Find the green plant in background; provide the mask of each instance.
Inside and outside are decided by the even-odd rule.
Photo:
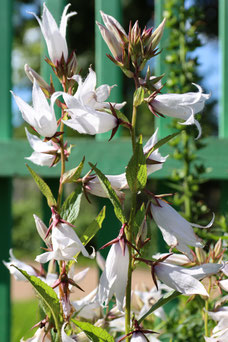
[[[170,0],[165,3],[165,15],[167,18],[167,27],[169,31],[169,44],[165,61],[169,69],[166,85],[166,90],[170,93],[182,93],[183,89],[187,92],[195,89],[193,83],[198,83],[201,79],[197,73],[197,68],[198,64],[197,57],[192,58],[190,53],[202,45],[199,37],[199,33],[202,28],[203,17],[204,15],[200,7],[194,6],[186,8],[186,0]],[[201,186],[205,181],[201,176],[207,171],[197,156],[197,151],[205,146],[205,142],[193,138],[187,126],[186,128],[168,144],[174,149],[170,157],[180,161],[181,168],[174,170],[167,185],[176,192],[173,197],[173,203],[182,210],[182,213],[186,219],[195,222],[204,222],[205,216],[209,211],[201,191]],[[170,334],[165,334],[163,338],[171,338],[172,341],[194,341],[197,339],[202,340],[204,335],[207,337],[213,326],[212,321],[208,321],[207,311],[214,306],[215,298],[211,298],[204,301],[201,297],[196,297],[187,304],[186,299],[182,297],[179,300],[178,304],[169,314],[167,325],[167,330]],[[208,259],[213,260],[213,255],[212,251],[214,247],[212,244],[219,240],[217,244],[221,244],[220,238],[226,240],[227,236],[223,234],[228,231],[225,217],[221,215],[216,218],[215,228],[210,229],[210,233],[200,230],[196,233],[203,238],[207,238],[208,241],[207,246],[209,253]],[[174,119],[170,125],[170,129],[181,129],[181,125]],[[201,264],[208,258],[204,254],[204,260],[200,260],[199,252],[196,250],[197,263]],[[203,125],[211,125],[208,122]]]

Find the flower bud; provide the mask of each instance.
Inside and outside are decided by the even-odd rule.
[[[219,239],[216,244],[214,248],[214,255],[216,259],[221,253],[222,251],[222,241],[223,240]]]
[[[104,26],[101,24],[97,22],[99,29],[104,40],[108,46],[114,58],[119,59],[117,60],[121,59],[122,53],[122,48],[119,42],[116,38],[114,34]]]
[[[201,263],[199,264],[204,264],[206,261],[207,256],[203,249],[198,247],[195,248],[195,254],[196,252],[197,260]]]
[[[153,33],[152,32],[151,39],[151,50],[154,50],[156,48],[160,41],[163,35],[165,23],[166,23],[166,18],[163,19],[163,20]]]
[[[24,69],[27,76],[32,83],[34,83],[33,82],[35,78],[37,82],[40,87],[48,91],[49,94],[51,92],[51,88],[45,80],[34,70],[27,64],[25,64]]]

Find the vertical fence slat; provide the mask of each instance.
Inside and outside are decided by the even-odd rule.
[[[219,138],[223,139],[224,138],[228,138],[228,87],[228,27],[228,0],[219,0],[219,32],[220,54],[221,57],[220,62],[220,75],[221,84],[220,88],[219,107]],[[228,203],[228,181],[221,181],[220,184],[221,191],[220,208],[223,214],[227,213]]]
[[[0,296],[1,300],[0,309],[0,338],[2,342],[10,342],[10,276],[8,270],[2,265],[2,260],[8,260],[11,237],[11,178],[0,178],[0,216],[2,220],[1,224],[2,234],[0,241],[0,261],[1,265],[0,280]],[[0,81],[1,106],[0,121],[0,140],[7,140],[11,138],[11,98],[9,90],[11,89],[11,59],[12,25],[12,0],[1,0],[0,23],[0,39],[1,43],[0,66],[0,72],[1,76]]]

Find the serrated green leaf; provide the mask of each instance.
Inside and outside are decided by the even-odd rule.
[[[105,217],[106,207],[104,206],[98,215],[89,225],[86,229],[79,228],[78,227],[76,231],[78,236],[83,244],[84,245],[85,245],[92,239],[102,226],[103,221]]]
[[[49,187],[45,182],[31,167],[26,164],[26,166],[31,174],[36,183],[40,190],[46,198],[48,203],[49,208],[50,207],[58,205],[57,204],[55,199],[50,188]]]
[[[126,176],[128,184],[132,192],[136,193],[137,192],[145,187],[147,180],[147,174],[146,159],[143,151],[142,142],[142,137],[141,134],[138,141],[136,144],[135,150],[133,155],[128,164],[126,171]]]
[[[156,310],[162,306],[166,304],[173,299],[181,295],[181,293],[177,291],[174,290],[166,294],[161,298],[145,313],[138,321],[139,324],[148,316]]]
[[[38,277],[29,275],[27,272],[19,268],[14,265],[11,266],[13,266],[25,276],[27,280],[31,283],[39,297],[43,302],[45,305],[45,312],[48,317],[53,319],[57,330],[60,334],[61,321],[60,308],[59,299],[55,291],[48,285],[39,278]]]
[[[89,339],[93,342],[113,342],[115,341],[113,337],[105,330],[99,327],[97,327],[87,322],[82,322],[72,319],[72,322],[86,334]]]
[[[80,176],[84,165],[85,158],[84,156],[81,162],[77,167],[70,170],[64,173],[61,179],[62,184],[69,183],[71,183],[77,181]]]
[[[170,140],[182,132],[177,132],[172,134],[171,134],[160,140],[152,147],[146,155],[146,159],[149,158],[149,157],[152,153],[163,145],[167,143]]]
[[[61,208],[60,213],[61,217],[68,222],[74,225],[79,213],[80,209],[81,199],[82,195],[82,191],[81,186],[78,186],[75,191],[70,194],[64,202]]]
[[[126,221],[120,201],[116,193],[112,187],[109,180],[107,178],[96,166],[91,163],[88,163],[97,175],[101,183],[101,184],[106,192],[113,205],[116,216],[122,223],[125,223]]]
[[[134,106],[137,107],[144,101],[144,88],[142,87],[140,87],[136,89],[134,93]]]

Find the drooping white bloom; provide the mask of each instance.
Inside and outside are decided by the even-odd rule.
[[[191,261],[186,255],[174,253],[167,258],[162,262],[167,262],[176,265],[180,265],[180,266],[191,263]],[[152,256],[152,257],[157,260],[161,258],[167,257],[166,256],[170,253],[158,253]]]
[[[10,272],[14,277],[16,280],[23,281],[27,281],[26,277],[19,271],[13,266],[15,266],[25,271],[30,275],[35,276],[37,276],[37,274],[33,267],[29,265],[28,265],[21,261],[15,258],[14,254],[13,256],[13,251],[11,248],[9,251],[10,256],[9,261],[10,262],[7,262],[3,261],[4,265],[8,268]]]
[[[155,273],[159,280],[165,284],[183,294],[188,295],[199,294],[205,296],[209,296],[204,286],[200,282],[199,280],[211,275],[219,272],[223,266],[222,264],[214,264],[212,263],[204,264],[190,268],[186,268],[179,266],[162,262],[161,262],[154,266]]]
[[[113,17],[104,13],[104,12],[100,11],[105,26],[97,22],[96,22],[98,26],[102,36],[104,40],[108,46],[113,56],[118,59],[122,56],[122,48],[123,42],[120,36],[124,36],[127,40],[127,35],[125,31],[118,21]]]
[[[121,247],[119,243],[114,243],[111,247],[107,257],[105,268],[101,276],[98,289],[98,300],[101,305],[108,305],[109,301],[115,293],[117,304],[118,310],[123,311],[123,304],[127,282],[127,278],[129,261],[129,252],[127,247],[125,245],[125,255],[123,255]]]
[[[139,313],[137,318],[140,319],[151,307],[153,305],[162,297],[162,289],[167,290],[165,291],[170,291],[171,289],[165,285],[161,284],[158,280],[157,286],[158,285],[159,290],[154,286],[148,291],[141,291],[135,290],[134,292],[137,297],[139,297],[143,304],[143,305]],[[161,307],[159,308],[153,312],[156,316],[163,320],[166,320],[166,315],[163,308]]]
[[[50,59],[56,65],[60,61],[63,55],[65,62],[68,58],[68,49],[66,41],[66,28],[68,19],[72,16],[78,14],[75,12],[71,12],[67,14],[67,11],[70,5],[65,6],[61,19],[60,26],[58,27],[55,20],[50,12],[44,2],[43,7],[43,11],[42,20],[37,17],[35,13],[30,13],[35,16],[39,24],[46,43]]]
[[[210,223],[206,226],[201,226],[194,223],[190,223],[185,219],[174,209],[168,204],[164,201],[157,198],[159,205],[151,204],[151,212],[153,217],[155,221],[162,233],[164,239],[167,244],[172,248],[176,248],[181,252],[187,255],[190,260],[193,260],[192,252],[188,245],[201,248],[204,247],[202,243],[196,235],[195,235],[192,227],[207,228],[211,227],[213,223],[214,219],[214,215]]]
[[[154,100],[150,104],[155,112],[167,116],[180,119],[185,120],[183,125],[190,125],[194,124],[197,126],[199,133],[197,138],[199,138],[201,134],[201,127],[199,123],[195,118],[195,114],[196,114],[203,110],[206,100],[210,99],[210,94],[203,94],[202,88],[198,85],[194,84],[198,89],[198,93],[192,92],[187,93],[183,94],[165,94],[157,95]]]
[[[37,256],[35,260],[41,263],[45,263],[53,259],[58,260],[73,260],[77,253],[82,252],[83,256],[89,257],[89,255],[82,243],[75,232],[72,227],[64,223],[60,223],[52,229],[52,233],[51,238],[53,251],[47,252]]]
[[[125,196],[122,190],[129,188],[126,177],[126,172],[118,175],[106,175],[106,176],[110,182],[112,187],[115,191],[120,200],[123,200]],[[107,193],[103,187],[97,176],[95,176],[90,178],[88,182],[86,182],[86,190],[90,193],[96,196],[103,197],[108,197]],[[151,153],[148,159],[158,162],[158,164],[147,164],[147,174],[149,175],[154,172],[162,168],[163,164],[166,160],[168,156],[162,157],[158,149]],[[144,155],[145,153],[146,155],[157,142],[157,136],[158,128],[155,132],[147,142],[143,148]]]
[[[134,342],[148,342],[148,341],[144,334],[140,332],[135,332],[132,334],[131,341]]]
[[[226,279],[219,281],[219,283],[220,285],[223,290],[228,292],[228,279]]]
[[[30,155],[32,156],[28,157],[24,158],[29,160],[35,164],[41,166],[46,166],[50,167],[52,166],[55,159],[56,159],[56,155],[58,151],[57,147],[53,145],[52,141],[49,141],[45,142],[40,139],[35,135],[29,133],[27,129],[25,127],[26,134],[30,145],[33,148],[34,152]]]
[[[33,107],[29,105],[18,96],[12,93],[17,104],[22,114],[23,119],[38,132],[41,136],[48,137],[52,137],[56,133],[57,129],[57,123],[55,115],[54,108],[55,94],[52,95],[51,100],[50,106],[43,92],[39,86],[36,80],[34,78],[32,94]]]
[[[89,73],[84,81],[84,83],[80,75],[76,75],[72,78],[78,83],[78,88],[74,96],[66,93],[60,93],[63,97],[66,104],[68,108],[67,111],[71,118],[68,120],[63,120],[63,123],[82,134],[88,134],[92,135],[106,132],[113,129],[117,126],[117,119],[114,115],[103,112],[104,109],[110,108],[110,104],[104,101],[110,96],[111,87],[107,85],[102,85],[96,89],[96,74],[90,67]],[[120,104],[112,103],[113,107],[117,109],[121,109],[125,104],[125,102]]]
[[[68,323],[66,322],[62,325],[61,332],[61,338],[62,342],[75,342],[75,340],[76,339],[72,338],[65,333],[65,328]]]
[[[159,149],[156,149],[155,151],[151,153],[148,159],[159,163],[157,164],[147,164],[147,174],[149,175],[162,168],[164,163],[168,157],[168,155],[164,157],[163,158],[159,152]],[[143,148],[144,155],[145,154],[147,154],[157,142],[157,139],[158,127],[155,132],[147,142]]]
[[[118,197],[122,200],[123,200],[125,195],[124,194],[121,190],[129,188],[128,187],[128,186],[125,173],[123,173],[119,175],[106,175],[106,176],[110,182],[112,187],[115,191]],[[108,195],[98,178],[97,176],[93,176],[88,182],[87,181],[85,187],[88,192],[96,196],[105,198],[109,196]]]
[[[95,300],[96,298],[97,288],[96,288],[86,296],[83,298],[79,300],[74,301],[71,303],[72,305],[75,309],[78,317],[84,318],[88,320],[94,320],[100,316],[101,312],[101,305]]]
[[[222,330],[227,328],[228,326],[228,306],[226,306],[219,308],[217,311],[213,312],[208,312],[209,316],[218,323],[214,328],[212,332],[213,332],[213,334],[220,332]]]
[[[227,342],[228,340],[228,328],[221,330],[215,333],[210,337],[204,337],[205,341],[206,342]]]
[[[20,342],[51,342],[51,338],[49,332],[47,335],[46,333],[44,329],[45,328],[38,328],[36,332],[33,337],[26,339],[28,340],[21,339]]]

